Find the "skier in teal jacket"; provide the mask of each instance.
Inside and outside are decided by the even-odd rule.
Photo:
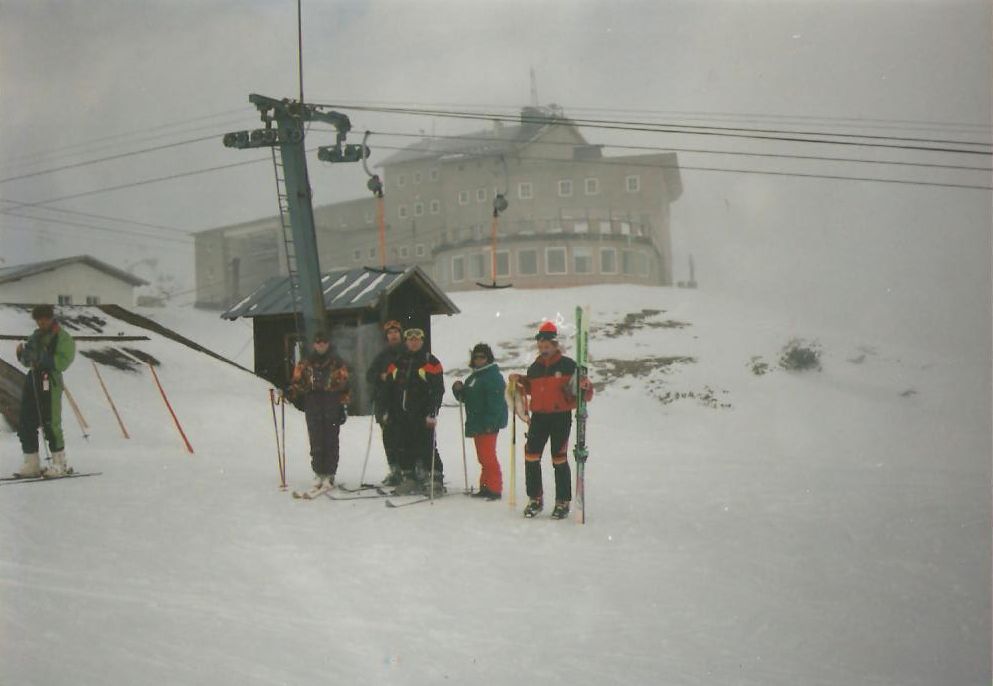
[[[61,401],[64,385],[62,376],[75,357],[75,342],[56,320],[51,304],[33,307],[32,316],[38,326],[27,341],[17,346],[17,359],[29,369],[23,388],[18,431],[25,462],[15,476],[26,478],[42,476],[53,478],[65,475],[68,471],[64,449],[64,440],[61,419]],[[38,429],[42,425],[51,453],[51,465],[42,470],[40,465]]]
[[[470,364],[473,370],[465,381],[457,380],[452,387],[453,393],[460,402],[464,402],[466,411],[465,436],[473,438],[481,468],[479,490],[474,496],[493,501],[502,498],[502,475],[496,453],[496,443],[499,430],[508,426],[508,408],[504,394],[506,383],[496,363],[490,346],[481,342],[472,349]]]

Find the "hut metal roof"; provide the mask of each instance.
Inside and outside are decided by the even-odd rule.
[[[421,268],[415,265],[407,268],[388,268],[384,270],[363,267],[326,273],[321,278],[325,308],[331,315],[378,308],[383,297],[387,296],[408,280],[412,280],[425,294],[431,305],[431,314],[457,314],[460,310],[428,276]],[[222,318],[232,320],[242,317],[249,318],[290,314],[300,310],[299,303],[292,303],[291,291],[288,276],[270,278],[246,297],[223,313]]]

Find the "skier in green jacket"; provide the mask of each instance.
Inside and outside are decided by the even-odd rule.
[[[56,321],[52,305],[38,305],[31,310],[37,328],[26,342],[17,346],[17,359],[29,369],[23,388],[18,433],[24,455],[24,464],[14,476],[25,478],[42,476],[56,478],[68,474],[61,417],[61,402],[64,385],[63,374],[73,361],[75,354],[75,341]],[[51,454],[51,464],[42,470],[40,465],[38,427],[42,426]]]
[[[458,400],[465,403],[466,413],[465,436],[473,438],[481,468],[479,491],[473,496],[495,501],[502,497],[502,475],[496,453],[496,443],[499,430],[508,426],[508,408],[504,394],[506,383],[496,363],[490,346],[481,342],[472,349],[470,366],[474,369],[464,382],[460,380],[455,381],[452,387],[453,393]]]

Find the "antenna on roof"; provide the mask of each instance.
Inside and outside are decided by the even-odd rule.
[[[537,108],[539,105],[537,90],[535,70],[532,66],[530,69],[530,103],[531,107]]]

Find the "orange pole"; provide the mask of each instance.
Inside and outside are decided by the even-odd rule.
[[[129,439],[130,437],[127,430],[103,380],[95,361],[93,361],[92,365],[104,394],[107,399],[114,414],[125,439]]]
[[[151,363],[147,363],[152,373],[153,378],[158,388],[168,410],[174,421],[175,425],[183,440],[186,448],[190,454],[194,454],[193,448],[184,432],[178,419],[170,403],[155,371],[154,367]]]
[[[386,250],[385,227],[385,202],[383,196],[379,194],[377,204],[377,218],[379,233],[379,250],[381,266],[382,270],[386,268]]]

